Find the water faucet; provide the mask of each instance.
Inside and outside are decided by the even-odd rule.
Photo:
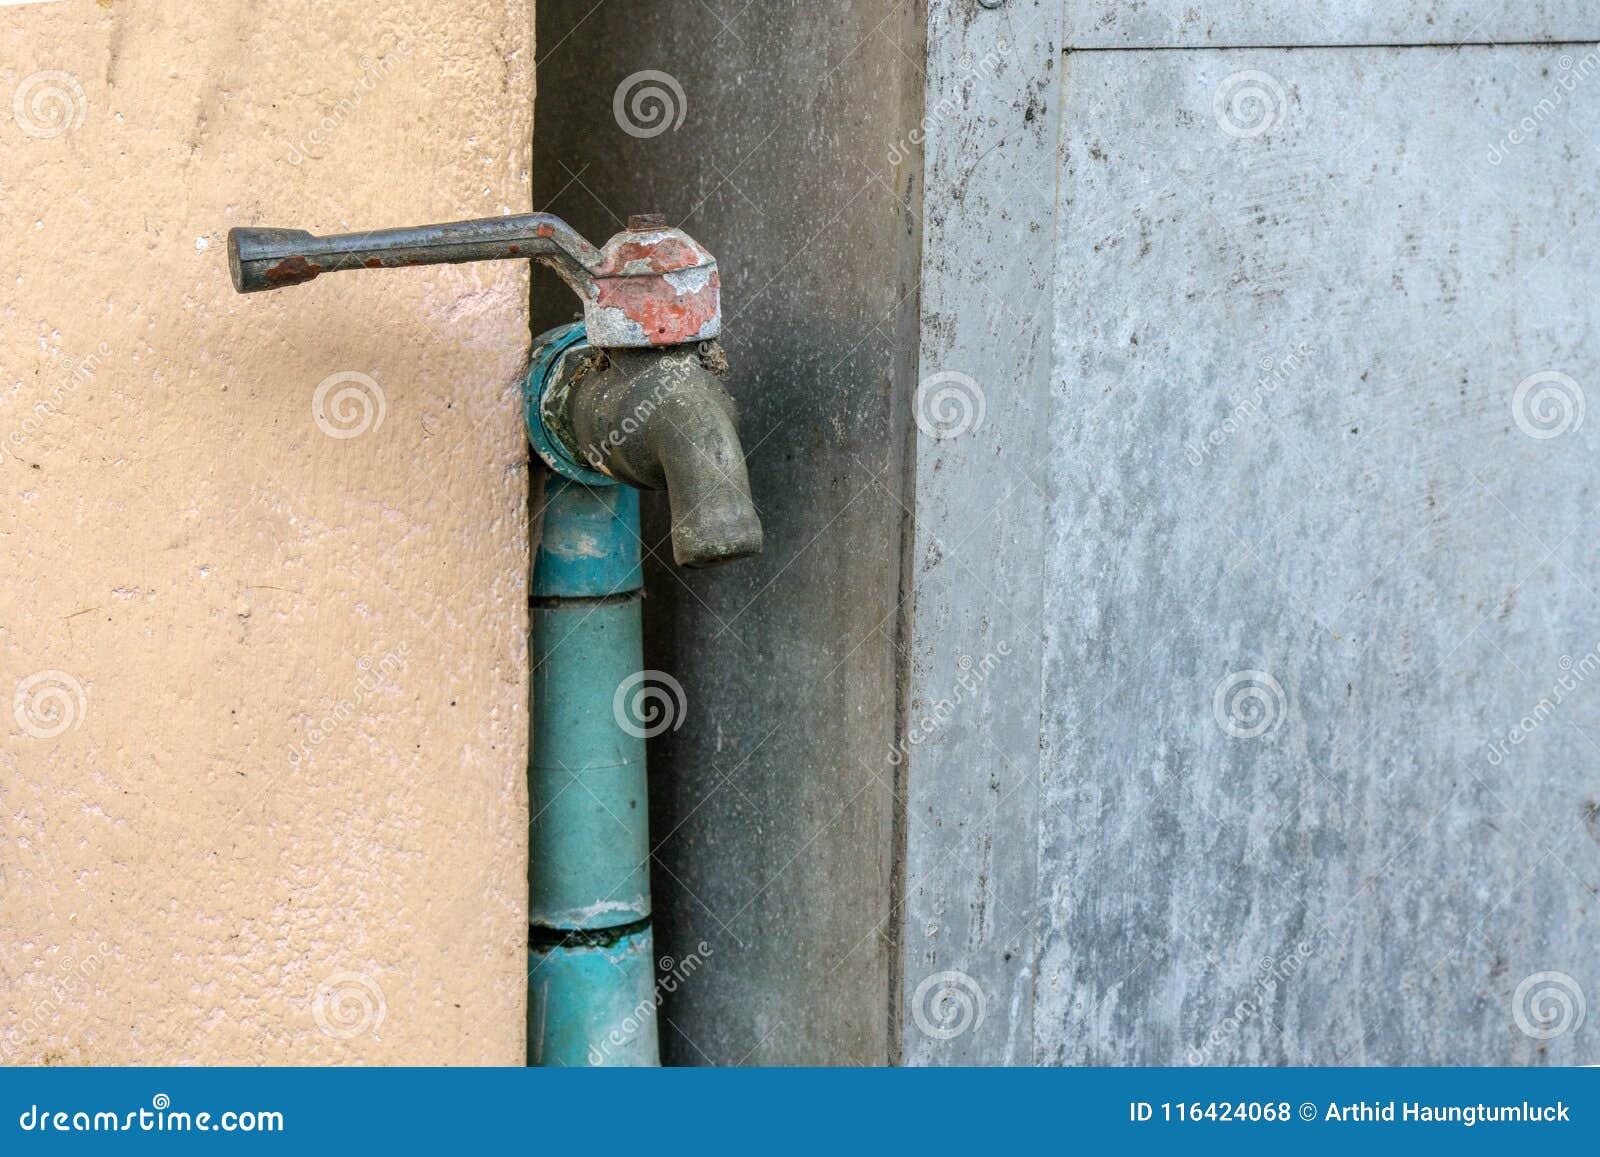
[[[584,319],[538,338],[522,391],[529,440],[553,473],[545,478],[530,587],[530,799],[528,944],[530,1061],[540,1065],[652,1065],[660,1062],[654,1023],[619,1043],[613,1029],[657,992],[651,915],[645,738],[682,721],[677,680],[644,668],[641,616],[643,578],[637,489],[666,489],[671,509],[674,559],[684,567],[707,567],[759,552],[763,543],[730,398],[719,383],[728,366],[721,344],[720,277],[712,254],[656,214],[630,217],[627,228],[597,250],[558,217],[534,214],[319,238],[301,230],[235,228],[227,238],[231,277],[241,294],[281,288],[341,270],[522,258],[551,266],[582,301]]]
[[[684,567],[706,567],[760,552],[763,534],[751,497],[731,399],[719,383],[728,366],[721,345],[720,277],[716,260],[705,248],[657,214],[636,215],[600,249],[593,246],[564,221],[548,214],[526,214],[427,226],[319,236],[294,228],[234,228],[227,237],[230,271],[237,292],[252,293],[300,284],[334,271],[525,258],[550,266],[583,302],[584,323],[542,337],[534,361],[546,371],[529,377],[528,423],[534,445],[552,468],[576,481],[603,485],[619,481],[640,489],[667,490],[671,508],[674,557]]]
[[[703,569],[761,552],[762,527],[752,501],[733,401],[719,382],[728,365],[719,341],[659,350],[601,349],[579,343],[563,350],[555,360],[530,411],[530,421],[543,427],[545,443],[565,452],[559,465],[574,463],[640,489],[668,491],[674,559],[681,566]]]

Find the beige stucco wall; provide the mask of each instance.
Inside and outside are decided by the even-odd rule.
[[[223,236],[233,224],[274,224],[328,231],[526,210],[532,93],[531,0],[59,2],[0,7],[0,222],[6,236],[0,310],[0,1058],[8,1063],[520,1063],[525,969],[526,459],[515,381],[526,351],[525,269],[515,264],[343,274],[285,292],[238,298],[228,285]]]

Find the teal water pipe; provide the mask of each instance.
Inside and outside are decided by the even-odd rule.
[[[659,1063],[650,874],[645,737],[670,724],[686,709],[680,686],[668,676],[644,670],[641,613],[643,589],[638,488],[666,488],[673,507],[674,556],[691,565],[711,565],[760,550],[760,534],[728,399],[714,379],[721,348],[652,352],[636,362],[588,346],[582,325],[554,330],[539,339],[524,390],[529,440],[549,469],[543,489],[543,527],[533,562],[530,617],[531,691],[528,1063],[545,1066],[651,1066]]]
[[[592,486],[556,475],[545,482],[543,532],[535,558],[530,628],[533,727],[529,766],[530,838],[529,1058],[532,1064],[654,1065],[658,1062],[654,1015],[654,957],[650,927],[649,848],[644,730],[625,726],[613,708],[616,689],[642,668],[638,492],[620,485]]]

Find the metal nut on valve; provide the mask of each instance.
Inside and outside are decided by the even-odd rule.
[[[684,232],[667,226],[664,216],[648,214],[630,217],[627,230],[612,237],[601,251],[601,261],[589,270],[593,282],[579,292],[585,299],[585,324],[591,346],[637,348],[710,340],[720,335],[720,277],[714,257]]]

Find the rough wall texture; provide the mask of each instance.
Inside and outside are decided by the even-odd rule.
[[[914,401],[916,530],[908,582],[914,587],[904,760],[906,788],[901,992],[895,994],[901,1059],[907,1064],[1026,1063],[1030,1057],[1033,942],[1040,923],[1030,834],[1037,826],[1042,602],[1046,575],[1041,551],[1047,448],[1039,415],[1047,404],[1051,357],[1055,141],[1060,118],[1058,53],[1060,10],[1057,0],[1015,0],[1000,10],[956,3],[934,5],[928,36],[929,113],[919,381]]]
[[[1591,138],[1600,60],[1592,43],[1460,47],[1455,41],[1592,39],[1592,4],[1317,4],[1010,2],[998,8],[935,0],[929,50],[927,152],[921,382],[948,386],[946,410],[918,405],[910,734],[924,734],[909,767],[902,1037],[905,1060],[992,1063],[1556,1063],[1600,1060],[1592,1015],[1600,832],[1592,770],[1599,733],[1593,418],[1583,419],[1595,355],[1596,177]],[[1037,44],[1063,45],[1056,82],[1028,99],[1012,68],[982,64],[1005,41],[1038,78]],[[1036,387],[1036,303],[1054,326],[1046,391]],[[1052,159],[1056,218],[1038,213],[1040,170]],[[1024,288],[1043,272],[1055,291],[1041,303]]]
[[[1069,49],[1106,48],[1363,45],[1537,42],[1600,37],[1600,16],[1591,0],[1523,0],[1487,4],[1474,0],[1065,0],[1067,19],[1064,42]]]
[[[1583,418],[1598,353],[1593,296],[1600,260],[1592,129],[1600,55],[1589,45],[1099,53],[1068,56],[1062,150],[1046,597],[1045,757],[1039,871],[1050,917],[1037,974],[1036,1060],[1058,1064],[1596,1063],[1600,1037],[1577,1009],[1595,993],[1600,861],[1595,755],[1600,726],[1594,421]]]
[[[525,0],[305,5],[254,0],[129,5],[103,1],[0,8],[0,217],[8,240],[0,319],[0,1051],[10,1063],[359,1062],[520,1063],[523,1050],[526,466],[515,379],[525,352],[526,272],[514,265],[342,275],[286,292],[240,299],[229,287],[222,241],[232,224],[279,224],[325,231],[526,209],[532,85],[531,14]]]

